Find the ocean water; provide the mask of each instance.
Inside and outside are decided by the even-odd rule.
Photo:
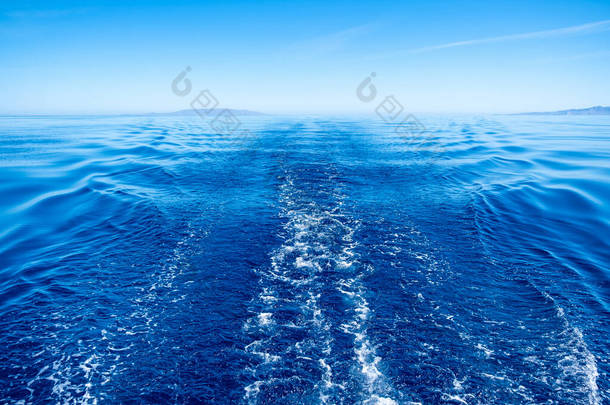
[[[427,132],[413,137],[397,134],[394,127],[372,118],[334,117],[252,117],[242,123],[250,131],[232,135],[214,134],[199,117],[4,117],[0,118],[0,403],[107,403],[444,404],[610,404],[610,117],[422,116]]]

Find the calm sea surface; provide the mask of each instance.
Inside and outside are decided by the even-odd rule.
[[[375,119],[308,116],[252,118],[243,121],[248,134],[216,135],[200,117],[0,117],[0,403],[303,403],[610,404],[610,117],[422,116],[427,133],[414,137],[396,134],[393,127]]]

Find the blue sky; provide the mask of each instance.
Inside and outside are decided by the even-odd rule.
[[[610,104],[610,1],[546,1],[444,2],[412,1],[328,2],[230,1],[219,2],[192,1],[90,1],[0,2],[0,113],[121,113],[184,110],[199,90],[209,89],[224,107],[249,109],[274,113],[331,113],[368,112],[372,107],[356,98],[356,86],[372,72],[376,73],[374,84],[382,96],[392,95],[412,112],[507,112],[549,110]],[[171,92],[171,81],[188,65],[193,94],[181,98]]]

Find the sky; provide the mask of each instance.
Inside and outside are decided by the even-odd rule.
[[[269,113],[365,113],[374,110],[376,102],[392,95],[407,111],[438,113],[490,113],[542,111],[610,104],[610,0],[587,1],[411,1],[304,1],[298,2],[276,1],[26,1],[0,1],[0,114],[87,114],[165,112],[186,109],[206,89],[223,108],[247,109]],[[357,96],[358,86],[368,77],[378,96],[374,102],[366,102]],[[172,81],[188,67],[189,93],[182,96],[172,90]],[[178,81],[179,89],[185,89],[185,81]]]

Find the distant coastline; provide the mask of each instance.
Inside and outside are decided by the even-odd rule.
[[[610,115],[610,107],[606,106],[595,106],[590,108],[578,109],[572,109],[555,111],[547,112],[526,112],[522,113],[510,114],[508,115]]]

